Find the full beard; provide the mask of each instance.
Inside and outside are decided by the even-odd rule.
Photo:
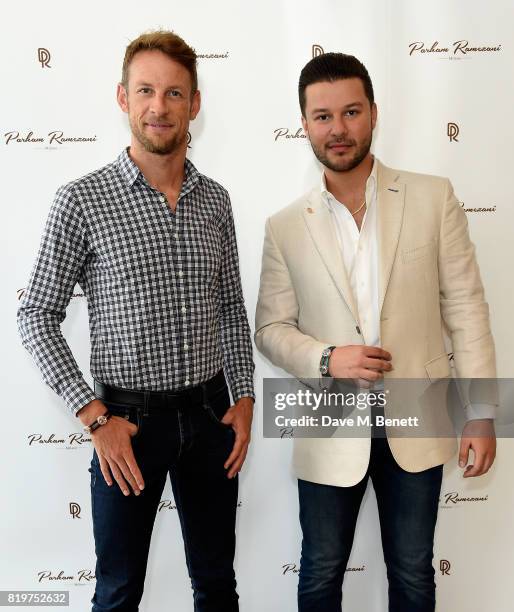
[[[372,140],[372,135],[371,133],[367,140],[357,146],[353,155],[350,159],[331,160],[326,153],[327,145],[323,145],[319,147],[315,145],[311,142],[312,149],[317,159],[327,168],[335,172],[347,172],[358,166],[366,157],[370,151]],[[347,143],[352,145],[355,143]]]

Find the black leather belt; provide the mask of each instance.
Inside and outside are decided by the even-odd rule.
[[[214,377],[199,385],[179,391],[145,391],[126,389],[113,386],[95,380],[94,385],[95,394],[100,399],[109,402],[126,406],[156,408],[168,408],[175,403],[192,403],[203,402],[212,395],[224,388],[226,384],[223,369],[214,376]]]

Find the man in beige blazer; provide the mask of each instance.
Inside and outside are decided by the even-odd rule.
[[[443,336],[444,326],[451,340],[457,377],[495,379],[495,357],[487,306],[465,216],[448,179],[389,169],[371,155],[370,148],[377,115],[371,80],[365,67],[353,56],[330,53],[313,58],[301,71],[299,91],[303,128],[323,169],[321,184],[267,221],[256,323],[255,343],[266,358],[296,377],[314,379],[322,385],[327,377],[350,380],[359,386],[379,385],[390,379],[421,379],[429,383],[450,377],[450,366]],[[433,543],[443,465],[456,452],[454,437],[389,437],[381,436],[295,439],[294,466],[299,485],[300,519],[303,535],[298,595],[299,612],[333,612],[341,610],[342,583],[353,540],[355,525],[368,478],[372,479],[377,498],[389,584],[389,610],[396,612],[427,612],[435,610]],[[485,403],[465,405],[467,423],[461,439],[459,459],[465,477],[482,475],[490,468],[495,456],[494,427],[488,417],[492,416],[494,397],[486,398]],[[435,417],[445,419],[443,401],[434,408]],[[469,450],[473,449],[473,464],[468,466]],[[478,426],[482,435],[473,434]]]

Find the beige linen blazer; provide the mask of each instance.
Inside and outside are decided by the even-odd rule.
[[[378,246],[380,331],[382,347],[391,353],[394,369],[385,378],[405,378],[426,379],[427,384],[450,377],[450,366],[443,336],[444,326],[452,343],[456,376],[464,378],[496,378],[495,351],[489,323],[489,315],[473,245],[469,237],[466,217],[448,179],[390,169],[377,161]],[[358,331],[359,317],[330,214],[318,187],[267,220],[263,253],[260,289],[257,307],[255,340],[258,349],[275,364],[295,377],[319,379],[319,364],[323,349],[331,345],[339,346],[364,343]],[[339,486],[351,486],[363,479],[369,463],[370,437],[355,438],[295,439],[293,461],[295,475],[303,480]],[[456,451],[455,437],[407,438],[388,437],[394,458],[405,471],[416,472],[445,463]],[[446,407],[443,393],[440,405],[433,410],[442,410],[436,418],[446,419]]]

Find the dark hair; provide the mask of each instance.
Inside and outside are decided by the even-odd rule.
[[[330,52],[316,56],[305,65],[301,72],[298,87],[299,99],[302,115],[305,116],[305,112],[306,98],[305,91],[308,85],[320,82],[331,82],[342,79],[357,78],[361,79],[365,93],[370,103],[370,105],[374,103],[374,96],[372,82],[366,67],[354,56],[341,53]]]
[[[147,50],[158,50],[177,62],[187,69],[191,78],[191,94],[195,93],[198,87],[197,72],[196,70],[197,58],[195,51],[178,35],[170,31],[159,30],[142,34],[127,46],[123,63],[121,83],[126,89],[128,85],[129,67],[131,62],[135,55],[139,52]]]

